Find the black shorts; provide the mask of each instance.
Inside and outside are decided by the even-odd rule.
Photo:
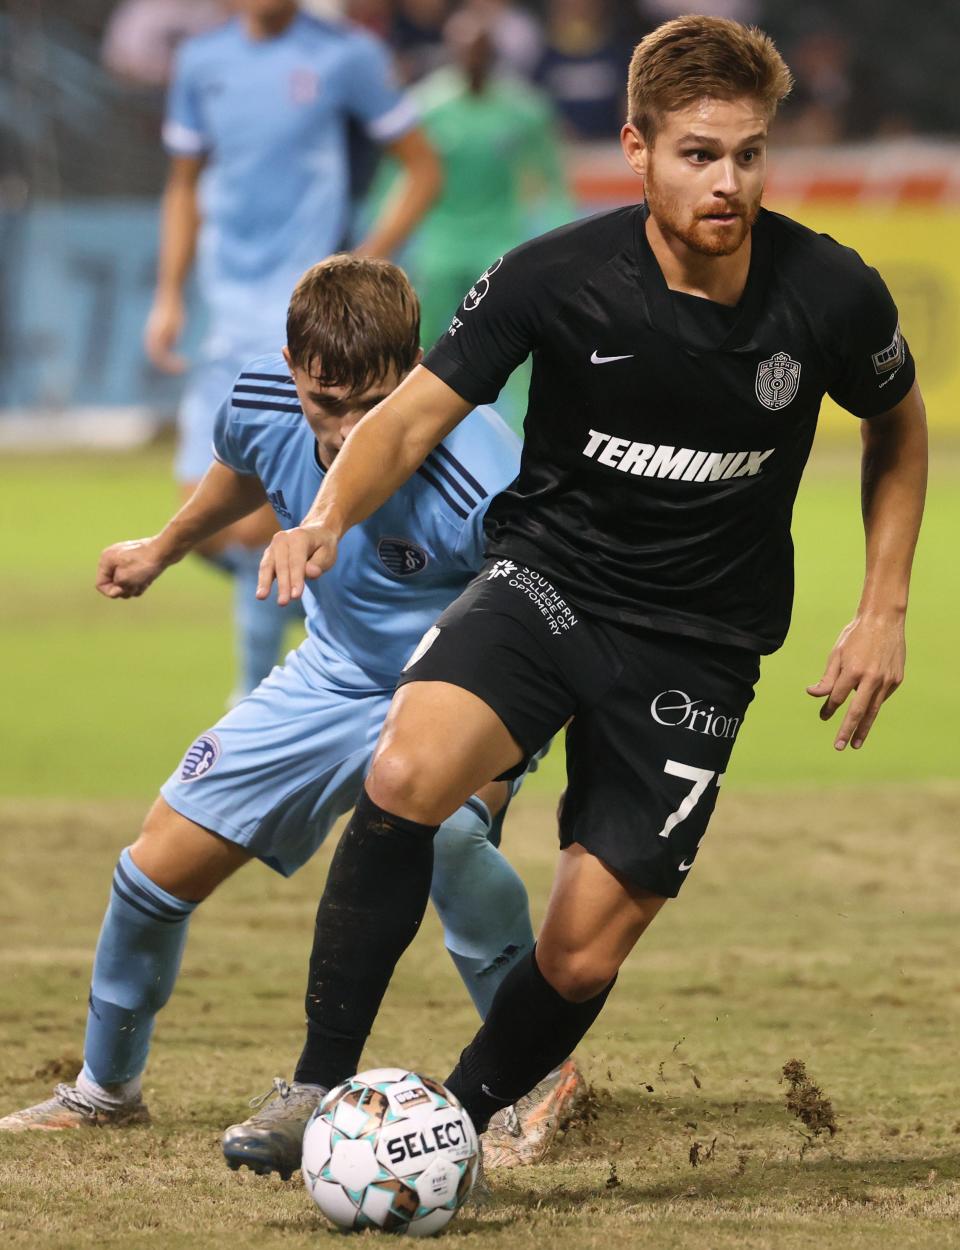
[[[399,681],[444,681],[475,693],[498,715],[529,759],[573,717],[566,736],[568,786],[560,811],[560,846],[578,843],[638,886],[668,897],[676,896],[690,870],[716,801],[718,789],[759,675],[759,657],[752,652],[683,636],[621,628],[573,609],[556,586],[533,570],[508,560],[491,561],[423,638]]]

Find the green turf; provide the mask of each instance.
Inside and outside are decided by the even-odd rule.
[[[957,996],[955,883],[960,869],[960,789],[941,786],[820,791],[786,801],[778,791],[725,796],[681,901],[668,906],[628,961],[609,1005],[579,1053],[596,1095],[592,1118],[573,1128],[547,1164],[495,1176],[495,1203],[485,1211],[465,1211],[446,1236],[447,1245],[480,1250],[607,1250],[614,1244],[654,1250],[951,1250],[960,1220],[960,1115],[956,1082]],[[195,917],[180,986],[160,1020],[144,1090],[156,1119],[153,1129],[0,1138],[0,1228],[6,1246],[56,1250],[99,1246],[155,1250],[337,1246],[298,1183],[229,1173],[219,1154],[219,1134],[277,1074],[288,1074],[300,1045],[306,945],[330,847],[290,882],[254,865],[225,886]],[[139,810],[136,801],[0,803],[4,941],[0,959],[0,1114],[48,1096],[53,1082],[70,1076],[80,1052],[90,958],[115,856]],[[443,1078],[476,1019],[445,955],[433,916],[404,959],[366,1052],[368,1064],[408,1064]],[[507,850],[526,880],[539,916],[555,858],[551,801],[522,795],[507,827]],[[839,1132],[813,1137],[787,1109],[781,1068],[790,1059],[802,1059],[832,1105]]]
[[[6,661],[0,713],[0,793],[23,796],[151,796],[195,735],[219,717],[232,681],[230,589],[223,579],[190,560],[169,572],[142,600],[118,603],[99,598],[92,589],[97,553],[108,542],[151,532],[160,526],[175,499],[168,473],[169,449],[162,447],[137,453],[9,458],[0,466],[0,642]],[[862,539],[858,512],[857,447],[829,442],[813,459],[797,509],[798,591],[794,627],[785,649],[765,662],[759,695],[741,734],[726,785],[810,784],[949,777],[957,771],[951,735],[932,731],[949,722],[956,690],[951,680],[955,623],[960,615],[960,583],[947,537],[960,531],[960,463],[953,448],[939,449],[935,462],[927,526],[919,555],[909,626],[911,650],[906,684],[882,715],[863,753],[836,755],[803,686],[819,677],[832,641],[855,607],[862,568]],[[557,750],[535,786],[556,789],[563,764]]]

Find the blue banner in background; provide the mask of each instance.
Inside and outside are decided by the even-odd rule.
[[[176,408],[183,379],[162,374],[150,365],[142,348],[142,334],[155,283],[159,207],[154,200],[91,200],[40,204],[22,212],[0,214],[0,361],[0,408],[60,410],[76,406],[146,407],[157,412],[158,419],[170,415]],[[183,347],[189,356],[199,339],[199,320],[193,300]]]

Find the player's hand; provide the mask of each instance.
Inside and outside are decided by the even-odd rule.
[[[849,742],[855,750],[862,746],[884,702],[903,682],[906,649],[902,613],[888,616],[868,615],[858,617],[844,628],[830,654],[823,677],[815,684],[807,687],[807,693],[816,698],[825,698],[819,714],[823,721],[830,719],[852,693],[852,698],[834,741],[835,750],[843,750]]]
[[[268,597],[272,583],[277,582],[277,602],[282,606],[301,598],[306,579],[319,577],[333,566],[337,557],[337,537],[332,531],[318,525],[302,525],[275,533],[261,560],[256,597],[262,600]]]
[[[155,367],[165,373],[178,374],[184,372],[187,366],[187,359],[174,350],[183,328],[185,317],[183,301],[180,297],[166,296],[155,299],[144,328],[143,343],[146,354]]]
[[[117,543],[105,549],[101,554],[98,565],[95,588],[106,597],[114,599],[139,597],[163,571],[167,564],[158,551],[156,538],[148,538]]]

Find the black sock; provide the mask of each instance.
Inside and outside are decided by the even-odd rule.
[[[517,1101],[573,1052],[600,1013],[616,977],[595,997],[580,1003],[566,1001],[546,980],[538,967],[535,949],[511,971],[499,987],[485,1021],[445,1083],[464,1105],[479,1133],[485,1130],[492,1115],[498,1110]]]
[[[438,826],[427,826],[392,815],[373,804],[364,789],[333,858],[326,885],[318,908],[306,996],[307,1040],[294,1076],[297,1081],[332,1087],[356,1073],[361,1054],[397,962],[418,931],[428,901],[433,867],[433,838]]]

